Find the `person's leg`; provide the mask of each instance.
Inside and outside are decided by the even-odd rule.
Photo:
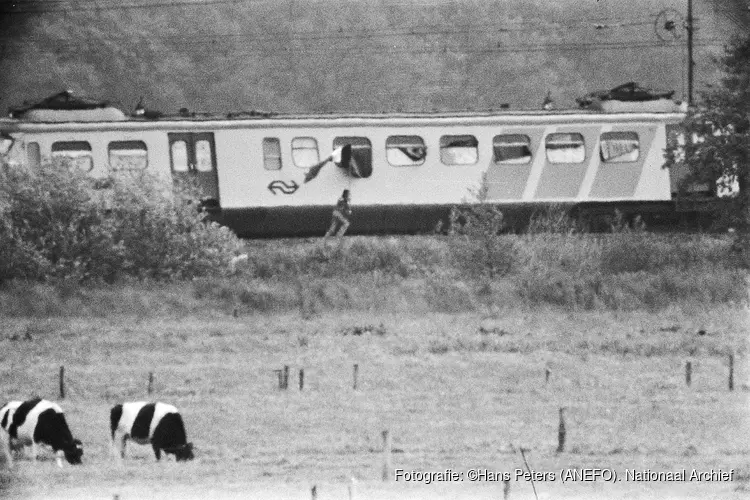
[[[328,237],[334,235],[339,224],[343,224],[346,220],[343,216],[338,210],[334,210],[330,227],[325,236]]]
[[[334,217],[332,217],[331,223],[328,230],[325,235],[325,239],[335,234],[337,226],[338,226],[338,219],[337,219],[334,214]]]
[[[343,217],[342,216],[341,224],[337,233],[336,234],[337,237],[341,237],[344,235],[350,224],[349,220]]]

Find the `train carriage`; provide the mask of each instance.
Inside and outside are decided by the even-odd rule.
[[[675,214],[674,198],[682,173],[663,169],[667,133],[685,117],[677,110],[670,112],[522,111],[405,114],[307,115],[165,116],[153,119],[114,113],[103,118],[100,110],[90,118],[81,110],[38,113],[31,117],[0,119],[0,134],[13,142],[5,156],[12,162],[34,165],[61,157],[95,177],[106,177],[124,170],[146,171],[166,181],[189,178],[199,183],[206,203],[223,223],[245,237],[324,234],[332,207],[344,189],[350,189],[354,214],[350,233],[430,232],[455,204],[487,202],[499,205],[510,217],[553,203],[567,205],[583,213],[611,212],[615,207],[624,212],[671,220]],[[351,146],[353,165],[326,164],[312,181],[304,182],[309,170],[343,145]],[[482,191],[482,201],[474,195]]]

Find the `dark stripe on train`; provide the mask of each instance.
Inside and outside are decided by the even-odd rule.
[[[223,209],[216,219],[236,232],[240,237],[323,236],[330,225],[333,206],[281,206],[283,207]],[[440,223],[446,229],[451,209],[454,205],[376,205],[356,206],[352,206],[351,224],[346,234],[424,234],[433,232]],[[602,218],[613,215],[616,209],[626,216],[641,215],[648,227],[661,228],[678,227],[681,215],[673,201],[625,201],[613,202],[562,203],[557,205],[568,207],[574,217]],[[497,207],[503,212],[506,227],[520,232],[534,213],[549,207],[551,203],[497,203]]]
[[[40,398],[33,399],[23,402],[16,410],[13,416],[12,423],[8,430],[10,437],[17,438],[17,430],[26,420],[29,413],[35,406],[41,402]]]
[[[150,426],[154,416],[155,408],[155,403],[148,403],[141,408],[134,420],[130,434],[132,438],[143,439],[149,439],[149,434]]]

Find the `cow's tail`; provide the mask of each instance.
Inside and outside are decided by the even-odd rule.
[[[122,404],[118,404],[111,409],[110,416],[110,421],[111,437],[113,441],[115,437],[115,432],[119,424],[122,415],[123,409]]]

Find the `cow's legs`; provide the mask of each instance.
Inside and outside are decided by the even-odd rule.
[[[63,468],[63,463],[64,451],[59,449],[56,453],[56,462],[59,468]]]
[[[126,447],[127,435],[123,434],[120,440],[120,458],[123,459],[125,458],[125,451]]]
[[[161,455],[161,450],[158,446],[157,444],[153,444],[152,442],[152,445],[156,458],[157,461],[160,461]]]
[[[8,468],[11,468],[13,465],[12,450],[11,439],[9,435],[5,434],[0,437],[8,442],[2,444],[3,450],[6,456]]]
[[[32,449],[32,454],[34,462],[38,461],[38,453],[39,449],[36,442],[32,441],[31,447]]]

